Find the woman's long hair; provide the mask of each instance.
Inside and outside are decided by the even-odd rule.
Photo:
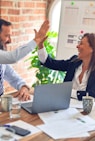
[[[93,33],[86,33],[82,36],[82,40],[85,36],[87,39],[89,44],[93,51],[92,54],[90,62],[88,68],[88,72],[90,70],[91,71],[95,71],[95,34]],[[81,60],[77,57],[78,58],[76,58],[71,61],[78,61],[76,62],[81,61],[83,60]]]
[[[88,71],[90,68],[90,71],[95,71],[95,34],[93,33],[88,33],[84,34],[82,38],[87,37],[88,41],[89,44],[93,51],[92,53],[91,60],[90,61]]]

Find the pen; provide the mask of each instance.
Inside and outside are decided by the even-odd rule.
[[[10,125],[6,124],[4,125],[0,125],[0,127],[12,127]]]
[[[85,121],[80,118],[75,118],[78,120],[82,122],[83,123],[85,123]]]
[[[9,125],[5,124],[4,127],[12,127]]]
[[[73,97],[70,98],[73,99],[77,100],[77,98]]]

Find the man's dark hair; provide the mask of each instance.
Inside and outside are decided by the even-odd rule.
[[[12,24],[12,23],[7,21],[3,19],[0,19],[0,33],[2,31],[2,27],[3,25],[7,26],[11,26]]]

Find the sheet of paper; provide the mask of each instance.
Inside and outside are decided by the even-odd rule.
[[[69,108],[65,110],[53,111],[49,112],[41,113],[38,114],[41,119],[41,121],[42,119],[44,123],[55,122],[58,120],[70,119],[77,115],[78,115],[79,111],[77,109],[73,108]]]
[[[92,130],[92,127],[86,125],[86,124],[74,119],[75,120],[60,120],[55,122],[49,123],[42,125],[38,126],[38,128],[39,128],[44,132],[50,136],[55,139],[68,138],[84,136],[89,136],[88,131]]]
[[[45,124],[40,126],[38,126],[41,130],[50,136],[55,139],[65,138],[80,137],[84,137],[89,136],[88,132],[86,131],[90,131],[95,130],[95,120],[90,117],[86,115],[86,116],[81,114],[77,109],[73,108],[68,108],[70,109],[55,111],[57,112],[51,111],[53,112],[40,113],[38,114],[41,119],[42,120],[43,120]],[[82,124],[82,126],[80,126],[80,130],[79,127],[77,129],[78,123],[79,121],[80,125]],[[70,129],[69,125],[70,126],[74,128],[75,129]],[[76,132],[76,130],[78,131],[80,132]],[[60,131],[64,131],[64,133],[62,132]]]
[[[95,129],[95,120],[88,115],[82,115],[81,113],[77,113],[79,114],[76,114],[73,118],[78,120],[84,123],[89,126],[93,127],[94,131]]]
[[[38,114],[41,119],[41,121],[42,119],[44,123],[50,123],[62,120],[68,120],[66,119],[71,120],[75,120],[76,119],[80,121],[81,122],[85,123],[86,125],[93,126],[93,129],[95,129],[95,120],[88,115],[84,115],[80,113],[77,109],[74,108],[70,108],[65,110],[60,110],[56,112],[52,112],[54,111],[50,112],[40,113]]]
[[[31,93],[30,97],[31,95],[31,99],[26,101],[21,101],[21,103],[24,103],[33,102],[33,95]],[[1,98],[0,100],[1,102]],[[10,93],[9,92],[9,94],[10,94]]]
[[[77,98],[76,90],[72,89],[71,95],[70,106],[70,107],[77,108],[81,108],[79,109],[83,108],[82,101],[79,101]]]
[[[33,95],[31,95],[31,100],[23,101],[20,102],[23,103],[33,102]]]
[[[70,103],[70,107],[74,108],[83,109],[82,101],[76,100],[78,99],[72,99],[71,97]]]
[[[21,103],[24,103],[33,102],[33,95],[29,95],[31,96],[31,99],[26,101],[21,101]],[[0,100],[1,102],[1,98]]]
[[[15,121],[7,124],[10,125],[15,125],[19,127],[23,127],[22,128],[30,130],[32,132],[28,135],[26,136],[28,136],[32,135],[36,133],[40,132],[40,130],[32,125],[21,120],[16,120],[18,121]],[[15,137],[17,140],[23,138],[23,137],[15,134]]]

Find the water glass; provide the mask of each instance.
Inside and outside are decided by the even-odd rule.
[[[21,108],[21,101],[17,98],[12,98],[12,104],[10,112],[10,118],[20,118],[21,114],[20,116]]]
[[[2,126],[0,126],[0,141],[16,141],[15,136],[15,130],[10,127],[7,127],[11,129],[11,132],[6,130],[6,128]]]

